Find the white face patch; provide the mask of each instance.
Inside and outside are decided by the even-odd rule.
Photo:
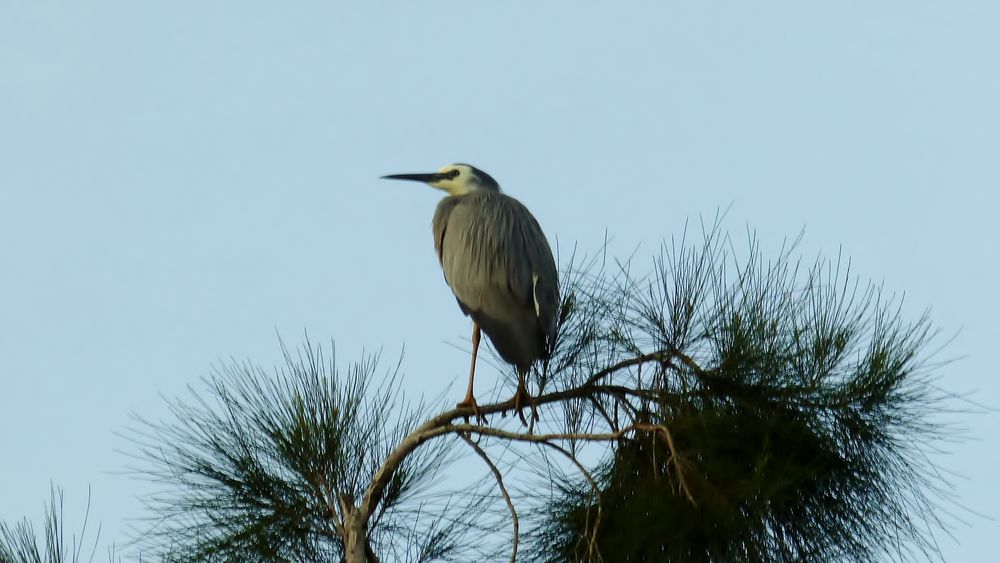
[[[458,171],[458,175],[452,178],[442,179],[429,185],[445,191],[452,196],[460,196],[465,195],[473,191],[477,188],[477,184],[472,180],[473,176],[472,170],[469,166],[460,164],[455,164],[442,167],[438,172],[443,173]]]
[[[532,293],[536,314],[536,316],[540,318],[540,307],[536,292],[538,277],[537,273],[532,273]]]

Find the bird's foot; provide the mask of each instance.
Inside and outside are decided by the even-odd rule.
[[[533,428],[534,424],[539,418],[537,412],[537,407],[533,399],[524,385],[520,385],[512,399],[513,407],[524,426],[529,426],[529,433]],[[524,402],[527,401],[531,409],[531,421],[530,426],[523,413]]]
[[[472,413],[471,413],[475,418],[477,424],[487,424],[488,421],[480,409],[480,408],[474,397],[468,395],[463,401],[457,404],[457,408],[462,409],[471,409]],[[469,413],[464,416],[466,423],[468,423],[470,418]]]

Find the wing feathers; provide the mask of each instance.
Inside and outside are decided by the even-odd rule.
[[[492,307],[502,307],[512,299],[518,304],[532,311],[539,322],[538,327],[547,339],[551,337],[558,305],[558,281],[556,269],[549,245],[537,221],[519,201],[497,192],[474,192],[464,196],[444,198],[438,206],[434,219],[435,245],[446,280],[463,306],[473,312]]]

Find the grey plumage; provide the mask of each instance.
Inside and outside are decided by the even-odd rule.
[[[523,204],[499,191],[480,190],[465,195],[445,197],[438,205],[433,220],[434,243],[445,277],[464,313],[473,318],[490,338],[501,357],[522,371],[527,371],[535,360],[546,357],[549,343],[554,336],[559,298],[557,272],[550,248],[539,224]]]
[[[529,397],[525,384],[526,373],[534,362],[547,356],[555,334],[559,304],[558,275],[550,247],[537,221],[524,205],[501,192],[498,183],[485,172],[466,164],[452,164],[430,174],[395,174],[383,178],[420,181],[449,193],[438,205],[432,223],[435,247],[446,280],[464,313],[473,319],[473,353],[468,392],[460,407],[470,407],[478,416],[478,408],[473,395],[473,384],[480,329],[485,332],[502,358],[517,367],[519,375],[518,389],[511,401],[520,414],[521,401]]]

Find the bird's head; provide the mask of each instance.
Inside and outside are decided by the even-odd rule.
[[[444,191],[453,196],[461,196],[479,190],[500,191],[498,183],[485,172],[470,165],[458,163],[444,166],[436,173],[397,174],[382,176],[383,179],[409,180],[422,182]]]

